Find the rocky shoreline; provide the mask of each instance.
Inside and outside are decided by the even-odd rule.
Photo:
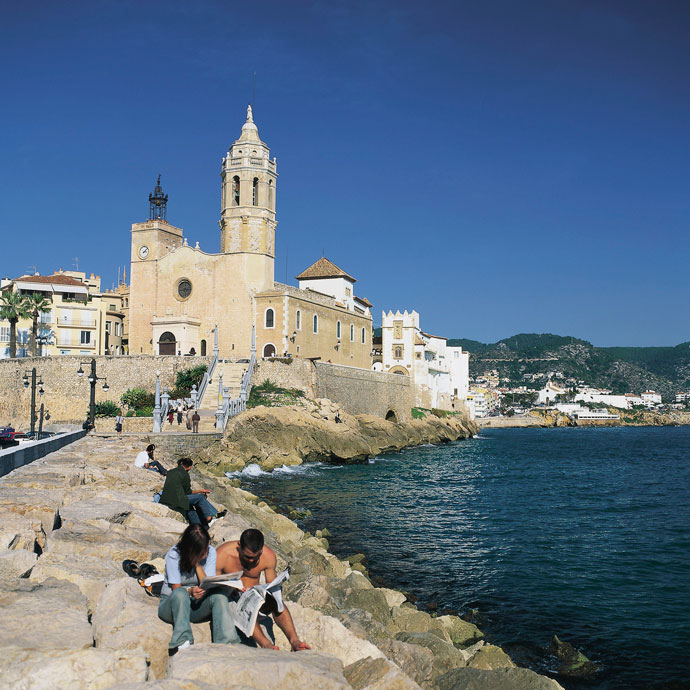
[[[591,428],[629,426],[681,426],[690,425],[690,412],[676,411],[662,413],[645,410],[639,410],[627,411],[611,408],[608,411],[621,417],[617,420],[575,420],[563,413],[555,411],[549,411],[513,417],[492,417],[474,420],[479,428],[537,428],[570,427]]]
[[[464,416],[452,415],[441,417],[429,414],[422,419],[415,419],[407,423],[394,423],[372,415],[349,415],[336,404],[326,399],[305,400],[299,406],[259,407],[250,410],[230,420],[223,437],[198,453],[195,459],[201,462],[211,474],[222,475],[228,472],[240,471],[248,465],[257,464],[264,470],[316,461],[343,464],[365,462],[371,457],[426,443],[439,444],[469,437],[478,433],[478,427]]]
[[[219,473],[220,462],[202,468],[195,480],[210,489],[212,501],[230,512],[211,528],[214,544],[236,538],[248,525],[261,529],[279,556],[279,566],[291,565],[291,578],[284,591],[300,634],[315,651],[293,653],[211,644],[208,624],[194,625],[195,646],[171,658],[166,653],[171,628],[156,618],[157,602],[120,569],[124,558],[153,562],[162,569],[163,557],[185,527],[179,515],[150,500],[153,492],[161,487],[161,476],[131,466],[134,454],[149,438],[90,436],[0,479],[0,504],[6,517],[0,530],[1,617],[6,643],[0,666],[0,686],[35,688],[154,688],[178,690],[299,688],[397,690],[419,688],[495,690],[559,690],[558,682],[516,666],[500,648],[485,643],[479,628],[455,616],[434,616],[419,610],[400,592],[373,586],[361,564],[339,559],[328,551],[328,539],[303,532],[296,524]],[[460,428],[443,420],[430,426],[443,438]],[[281,651],[290,649],[278,627],[273,629]],[[174,458],[160,458],[171,465]]]

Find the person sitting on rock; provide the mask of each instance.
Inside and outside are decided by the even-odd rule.
[[[174,654],[179,650],[188,647],[194,643],[191,624],[211,620],[212,628],[212,642],[224,644],[236,644],[240,642],[227,596],[216,589],[207,591],[198,586],[204,577],[216,575],[216,550],[210,543],[210,537],[207,530],[201,525],[193,524],[186,528],[177,544],[168,551],[165,560],[165,574],[158,611],[159,618],[174,626],[169,646],[169,653]]]
[[[260,575],[264,571],[266,582],[270,582],[277,577],[275,552],[264,544],[264,535],[258,529],[246,529],[240,536],[239,540],[225,542],[217,550],[217,568],[220,573],[230,573],[242,571],[242,581],[246,590],[259,584]],[[269,592],[264,603],[259,612],[266,615],[272,614],[275,621],[287,638],[293,651],[308,650],[310,646],[298,638],[290,612],[286,605],[281,613],[278,613],[276,602]],[[257,621],[252,637],[259,647],[278,649],[264,633]]]
[[[139,452],[135,459],[134,464],[137,467],[143,468],[160,473],[161,475],[166,476],[168,472],[159,462],[154,459],[153,455],[155,448],[155,444],[149,444],[145,451]]]
[[[217,518],[223,517],[227,513],[227,509],[220,512],[208,501],[207,497],[210,491],[205,489],[192,490],[189,475],[193,463],[190,458],[181,458],[178,462],[178,466],[167,473],[159,502],[186,516],[190,524],[203,524],[208,527]]]

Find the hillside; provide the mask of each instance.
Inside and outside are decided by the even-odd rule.
[[[448,345],[459,346],[471,353],[470,362],[470,376],[476,376],[496,369],[500,376],[510,378],[512,382],[529,384],[522,375],[560,371],[567,378],[571,377],[592,386],[611,389],[614,393],[639,392],[648,389],[653,389],[668,397],[678,392],[690,390],[690,341],[673,347],[617,347],[599,348],[586,341],[572,337],[549,334],[518,334],[491,344],[465,339],[453,339],[448,341]]]

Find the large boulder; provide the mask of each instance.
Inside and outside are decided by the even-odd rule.
[[[22,549],[17,550],[10,550],[0,551],[0,582],[5,582],[17,578],[27,577],[36,563],[37,557],[35,553]]]
[[[0,659],[0,682],[4,688],[12,688],[24,690],[72,690],[76,688],[87,688],[91,690],[104,690],[118,683],[132,682],[140,689],[147,679],[147,667],[145,655],[141,650],[126,651],[102,650],[91,647],[80,649],[64,649],[43,647],[39,649],[25,649],[13,645],[4,647]]]
[[[405,632],[424,633],[429,632],[434,634],[442,639],[450,642],[451,638],[446,628],[438,619],[432,617],[427,613],[413,608],[405,607],[397,607],[392,610],[392,619],[396,629]]]
[[[314,651],[330,654],[338,658],[346,665],[367,657],[376,658],[384,658],[382,652],[375,646],[366,640],[358,637],[349,630],[337,619],[290,601],[288,606],[300,639],[308,643]],[[276,643],[282,651],[291,651],[290,643],[278,626],[273,625]]]
[[[501,668],[514,668],[515,665],[507,654],[499,647],[487,644],[482,646],[470,659],[467,665],[470,667],[485,670],[493,670]]]
[[[155,678],[163,678],[168,658],[168,647],[172,632],[172,626],[159,619],[157,613],[159,599],[148,596],[138,582],[131,578],[123,578],[110,583],[99,600],[92,618],[93,636],[97,647],[118,650],[132,650],[140,647],[145,651]],[[196,642],[210,642],[211,638],[209,623],[192,624],[193,634]]]
[[[434,675],[434,670],[433,666],[434,658],[433,652],[429,648],[392,639],[382,641],[377,645],[386,656],[390,660],[400,667],[405,674],[424,688],[431,688]]]
[[[5,589],[0,590],[0,628],[3,632],[3,639],[19,648],[47,650],[68,649],[85,649],[93,646],[93,632],[89,623],[86,599],[75,585],[51,578],[42,583],[35,583],[24,579],[16,581],[11,590],[5,582]]]
[[[433,655],[433,664],[434,676],[437,677],[455,668],[465,667],[468,659],[466,654],[454,647],[451,643],[444,640],[440,637],[430,632],[421,632],[417,633],[401,632],[395,636],[400,641],[418,645],[425,647],[431,651]]]
[[[102,520],[113,523],[122,523],[132,510],[130,504],[98,496],[66,504],[60,509],[60,517],[63,528],[70,528],[81,523],[88,523],[95,520]]]
[[[35,531],[41,530],[47,534],[59,525],[58,513],[63,501],[64,491],[58,490],[46,490],[7,486],[3,484],[0,488],[0,513],[23,516],[31,523]]]
[[[42,582],[51,577],[75,584],[87,599],[89,612],[93,612],[108,583],[116,579],[125,577],[121,565],[109,560],[83,555],[76,558],[72,555],[50,552],[46,552],[40,558],[31,572],[29,579],[36,582]]]
[[[436,618],[437,621],[442,624],[453,644],[459,647],[463,647],[472,644],[478,640],[483,638],[483,634],[477,626],[456,616],[444,615]]]
[[[396,665],[385,659],[381,658],[374,659],[366,658],[347,666],[344,670],[344,675],[354,690],[421,690],[420,686],[403,673]]]
[[[332,656],[315,652],[292,653],[252,648],[242,645],[219,645],[207,644],[196,644],[172,657],[169,661],[166,673],[166,678],[183,679],[217,685],[219,679],[231,679],[232,683],[249,686],[255,690],[304,690],[308,687],[323,690],[352,690],[343,673],[343,666],[340,660]]]
[[[0,523],[0,549],[24,550],[33,551],[38,538],[37,531],[40,533],[40,542],[45,545],[45,535],[40,524],[32,524],[31,520],[24,516],[16,513],[3,511],[3,517]]]
[[[472,668],[459,668],[450,671],[438,678],[437,683],[437,690],[564,690],[556,681],[524,668],[506,668],[495,670],[483,670]]]
[[[344,605],[345,608],[356,608],[363,609],[371,613],[374,619],[386,626],[390,625],[391,619],[390,609],[385,594],[377,589],[350,589],[345,598]]]

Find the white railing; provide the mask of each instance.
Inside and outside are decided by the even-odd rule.
[[[212,378],[218,359],[218,355],[215,351],[213,357],[206,372],[203,377],[198,390],[196,400],[196,409],[198,409],[201,403],[209,382]]]
[[[223,432],[230,418],[231,418],[246,410],[246,405],[251,389],[251,381],[255,364],[255,351],[252,349],[248,368],[244,373],[242,377],[240,397],[232,399],[229,396],[229,388],[223,388],[222,402],[216,412],[216,431]]]

